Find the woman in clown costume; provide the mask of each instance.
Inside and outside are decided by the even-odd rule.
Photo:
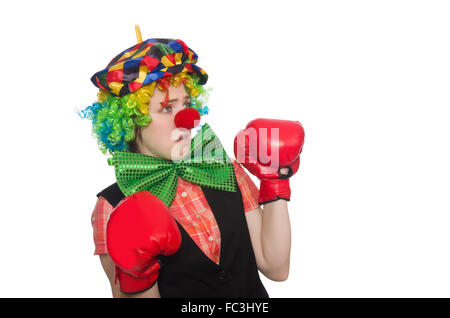
[[[79,113],[92,121],[94,134],[103,153],[111,155],[107,162],[115,168],[116,182],[99,192],[91,220],[94,232],[95,254],[99,256],[115,297],[269,297],[260,279],[259,272],[274,281],[286,281],[289,272],[291,237],[287,203],[291,196],[289,179],[298,171],[304,136],[303,128],[298,121],[259,118],[251,121],[234,139],[234,160],[226,154],[218,137],[207,123],[199,127],[200,117],[208,112],[207,103],[208,91],[204,86],[208,78],[207,73],[197,65],[198,55],[181,40],[154,38],[143,41],[137,26],[138,43],[119,54],[103,69],[93,75],[91,80],[99,90],[97,101]],[[261,180],[258,190],[244,168]],[[191,131],[197,127],[197,134],[191,137]],[[271,154],[269,162],[263,152]]]

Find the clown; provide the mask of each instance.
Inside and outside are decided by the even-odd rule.
[[[235,136],[234,153],[238,160],[230,159],[211,127],[205,122],[194,137],[190,131],[198,126],[201,116],[208,113],[207,101],[209,92],[204,87],[208,79],[207,73],[197,65],[198,55],[181,40],[154,38],[143,41],[137,26],[138,43],[119,54],[102,70],[94,74],[90,80],[99,88],[98,100],[79,114],[92,120],[94,134],[103,153],[113,155],[107,162],[115,168],[116,182],[98,193],[96,205],[92,214],[95,250],[109,279],[114,297],[269,297],[260,279],[259,272],[274,281],[286,280],[289,272],[291,237],[287,204],[291,196],[289,179],[298,171],[304,136],[303,129],[299,121],[256,118]],[[260,180],[260,190],[255,186],[243,166]]]

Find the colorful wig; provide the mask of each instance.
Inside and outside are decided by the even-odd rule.
[[[191,98],[191,107],[197,109],[201,116],[208,113],[209,109],[205,105],[208,101],[210,89],[205,89],[199,82],[200,78],[195,74],[190,74],[183,72],[160,79],[142,87],[134,92],[128,94],[122,97],[114,96],[107,91],[101,89],[97,95],[98,100],[78,113],[81,118],[87,118],[92,120],[92,134],[97,140],[99,147],[103,154],[112,154],[115,150],[124,151],[130,151],[130,144],[135,140],[137,129],[144,127],[150,124],[152,119],[148,111],[150,99],[153,95],[155,86],[162,92],[166,91],[167,87],[171,85],[177,86],[182,82]]]

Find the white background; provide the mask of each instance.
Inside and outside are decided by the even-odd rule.
[[[291,180],[293,195],[289,205],[292,227],[292,251],[290,276],[286,282],[272,282],[262,277],[271,297],[450,297],[450,258],[449,254],[450,190],[449,108],[450,96],[450,4],[445,1],[110,1],[85,2],[27,1],[4,2],[0,11],[1,49],[1,148],[0,297],[111,297],[109,284],[94,250],[90,217],[99,191],[114,182],[114,173],[91,135],[90,121],[79,119],[73,109],[86,107],[95,100],[97,90],[90,82],[91,75],[105,66],[115,55],[136,43],[134,24],[140,24],[143,37],[171,37],[183,39],[199,56],[198,65],[209,73],[208,87],[213,87],[207,119],[230,154],[235,133],[256,117],[299,120],[305,126],[306,138],[299,172]]]

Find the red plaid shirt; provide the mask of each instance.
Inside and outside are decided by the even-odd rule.
[[[199,185],[193,184],[178,177],[176,196],[170,208],[171,215],[179,222],[194,241],[204,253],[208,257],[217,264],[219,263],[220,255],[221,238],[219,229],[212,211]],[[99,197],[91,217],[95,247],[94,255],[107,254],[106,239],[106,224],[113,207],[103,197]],[[255,184],[237,161],[233,160],[234,169],[238,185],[242,195],[244,206],[244,212],[251,211],[259,207],[258,201],[259,191]]]

